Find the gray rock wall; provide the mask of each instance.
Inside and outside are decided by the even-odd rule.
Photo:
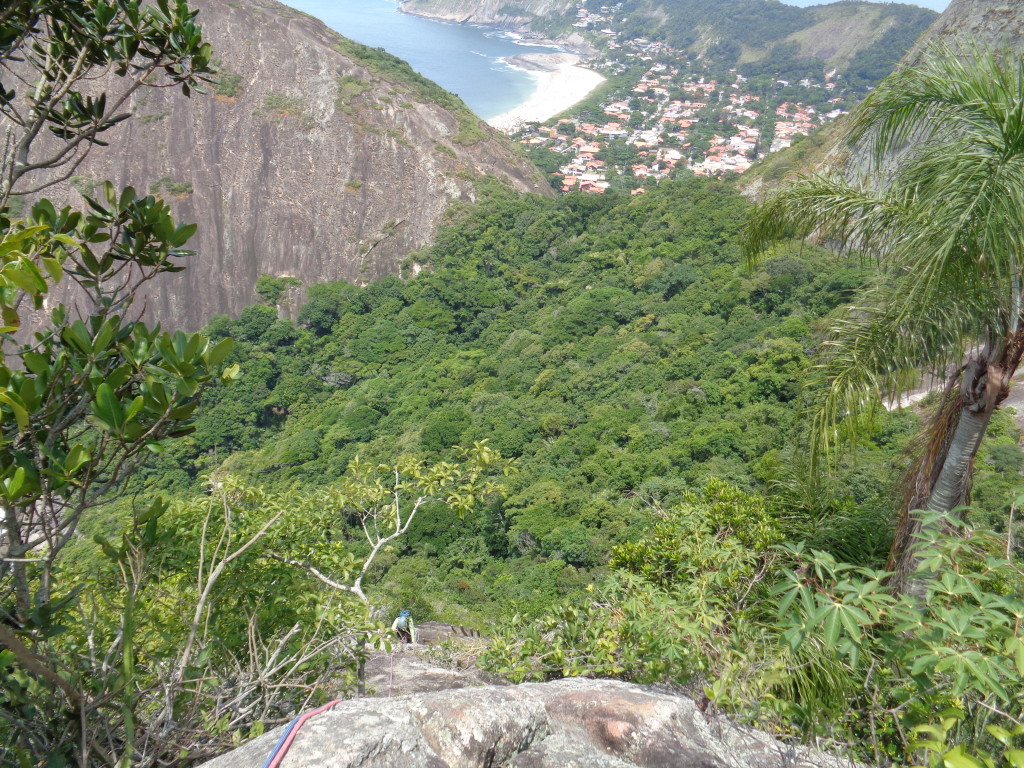
[[[1013,0],[952,0],[949,6],[925,33],[904,60],[903,64],[912,64],[918,61],[924,48],[932,42],[944,41],[950,43],[972,41],[995,48],[1007,48],[1018,51],[1024,50],[1024,4]]]

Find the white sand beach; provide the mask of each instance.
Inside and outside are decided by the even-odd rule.
[[[564,53],[535,53],[510,57],[505,60],[508,65],[529,71],[537,80],[537,89],[528,101],[487,121],[492,126],[506,133],[513,133],[528,122],[542,122],[567,109],[584,98],[606,78],[579,65],[580,56]]]

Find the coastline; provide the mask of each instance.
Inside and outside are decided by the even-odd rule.
[[[515,55],[502,60],[509,66],[529,73],[536,80],[536,89],[528,100],[514,108],[487,120],[488,124],[505,133],[514,133],[530,122],[542,122],[564,111],[583,99],[605,80],[602,75],[578,65],[582,57],[568,53],[537,54]]]

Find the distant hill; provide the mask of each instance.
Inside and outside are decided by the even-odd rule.
[[[1002,0],[954,0],[899,62],[898,66],[911,66],[919,61],[928,44],[943,42],[954,46],[965,43],[1024,52],[1024,5]],[[816,134],[784,151],[771,155],[744,175],[742,185],[747,196],[761,198],[770,193],[787,176],[830,168],[855,170],[864,166],[868,157],[865,149],[848,150],[837,147],[846,122],[841,121],[825,126]]]
[[[191,0],[221,68],[220,83],[190,100],[168,90],[141,89],[130,107],[135,116],[111,131],[109,149],[97,148],[63,188],[47,193],[57,201],[76,205],[104,179],[166,197],[181,220],[200,224],[190,247],[198,251],[185,272],[155,284],[144,298],[149,317],[195,330],[217,313],[235,314],[256,300],[254,286],[260,274],[295,277],[305,285],[341,279],[362,284],[398,272],[402,257],[430,243],[451,201],[473,199],[477,180],[488,174],[522,191],[551,192],[535,168],[503,137],[481,122],[458,98],[419,75],[394,56],[346,40],[315,19],[272,0]],[[295,312],[299,296],[291,296]]]
[[[785,5],[775,0],[719,0],[712,2],[697,0],[624,0],[615,15],[627,19],[622,28],[627,34],[661,40],[698,54],[718,56],[732,63],[744,65],[744,73],[756,74],[758,67],[784,74],[792,61],[820,60],[827,69],[836,69],[850,77],[873,81],[885,76],[900,58],[937,17],[936,12],[910,5],[849,2],[803,8]]]
[[[561,16],[574,13],[576,4],[574,0],[400,0],[401,10],[406,13],[460,23],[472,23],[526,31],[536,19]]]
[[[744,74],[768,73],[798,77],[811,67],[840,70],[847,77],[873,83],[886,75],[938,15],[933,11],[909,5],[847,1],[802,9],[773,0],[623,0],[599,15],[624,38],[659,40],[728,65],[743,65]],[[400,4],[403,11],[450,21],[488,24],[542,32],[556,36],[576,31],[569,24],[575,20],[575,3],[548,0],[405,0]],[[594,2],[586,7],[593,12],[600,10]]]

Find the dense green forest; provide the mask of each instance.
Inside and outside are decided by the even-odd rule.
[[[1019,253],[1024,244],[1018,167],[1024,154],[1024,71],[1004,57],[935,51],[927,64],[894,74],[853,118],[852,131],[884,142],[929,133],[881,188],[852,186],[841,177],[806,177],[754,209],[726,179],[668,181],[644,195],[530,197],[482,179],[474,202],[456,206],[432,247],[407,256],[399,279],[309,286],[296,323],[281,318],[289,278],[261,277],[256,302],[234,318],[215,316],[201,334],[161,331],[125,313],[144,282],[187,265],[194,226],[177,224],[161,199],[104,183],[82,212],[15,203],[14,185],[34,169],[0,157],[0,342],[0,489],[3,543],[0,580],[0,756],[12,765],[191,765],[329,699],[354,693],[367,655],[392,648],[386,622],[397,608],[478,628],[491,640],[479,664],[512,681],[593,674],[669,685],[701,699],[702,707],[878,765],[981,768],[1024,765],[1024,574],[1017,545],[1024,454],[1013,412],[998,409],[1022,356]],[[0,94],[0,110],[30,146],[41,126],[24,125],[12,100],[23,97],[54,133],[54,165],[122,120],[114,99],[91,100],[77,90],[100,69],[113,69],[112,90],[166,85],[188,94],[215,77],[210,50],[185,3],[147,6],[25,0],[1,19],[0,58],[16,58],[24,40],[50,55],[18,59],[52,87]],[[882,403],[918,385],[922,370],[953,373],[916,407],[889,411]],[[92,310],[70,311],[49,294],[62,279],[76,283]],[[27,306],[50,319],[28,344],[18,333]],[[84,68],[61,66],[71,46]],[[805,242],[815,232],[838,253]],[[399,65],[364,50],[381,68]]]
[[[834,599],[860,624],[884,611],[928,626],[974,610],[965,595],[981,589],[1003,594],[1016,566],[992,562],[985,538],[957,545],[934,542],[936,560],[976,559],[989,565],[928,602],[930,614],[919,620],[913,601],[889,605],[877,592],[895,524],[902,474],[917,450],[918,413],[876,411],[826,481],[810,472],[800,412],[824,323],[876,274],[873,266],[805,244],[783,244],[751,271],[741,262],[737,237],[750,207],[728,182],[694,179],[664,184],[644,197],[569,195],[556,200],[521,196],[493,183],[482,188],[480,202],[457,210],[435,246],[407,260],[430,268],[407,282],[392,278],[362,288],[343,283],[312,286],[297,325],[279,318],[272,306],[284,285],[270,276],[261,281],[262,302],[234,319],[217,317],[205,331],[212,339],[235,338],[231,359],[245,372],[234,386],[211,392],[194,431],[136,476],[137,492],[195,493],[213,468],[290,500],[295,532],[266,546],[323,558],[308,543],[336,519],[308,500],[346,474],[350,461],[388,464],[404,453],[432,462],[452,456],[452,446],[483,441],[515,463],[500,492],[455,520],[448,502],[428,505],[402,538],[368,570],[366,588],[382,616],[410,606],[418,617],[474,626],[497,638],[482,664],[513,681],[590,673],[692,685],[714,680],[709,693],[724,710],[759,713],[755,721],[775,730],[862,744],[860,756],[882,762],[902,755],[907,741],[896,735],[870,736],[872,708],[910,706],[905,727],[927,726],[948,691],[922,698],[919,684],[895,673],[937,653],[935,635],[895,639],[880,626],[851,646],[824,617]],[[1004,533],[1024,460],[1012,414],[995,417],[978,460],[970,523]],[[289,583],[306,595],[331,595],[317,579],[264,563],[240,569],[225,634],[255,594],[252,583]],[[838,591],[811,596],[792,575],[796,567],[812,568]],[[838,651],[794,644],[795,633],[816,620]],[[305,609],[276,607],[261,614],[268,634],[302,617]],[[989,642],[1010,643],[1004,609],[993,597]],[[1012,679],[1014,673],[979,656],[985,679]],[[369,545],[350,531],[345,550],[365,558]],[[770,661],[747,654],[768,638],[775,654]],[[195,527],[177,554],[176,568],[188,563]],[[947,735],[952,740],[977,724],[955,719]],[[754,673],[764,662],[789,671],[778,678]],[[875,667],[895,670],[891,676],[863,674]],[[801,611],[779,610],[799,598]]]
[[[291,642],[309,648],[335,632],[330,659],[357,659],[363,638],[379,637],[381,618],[410,606],[419,620],[441,618],[498,636],[484,663],[511,679],[582,674],[615,675],[637,680],[716,681],[715,700],[726,710],[743,712],[756,705],[763,725],[855,741],[865,738],[863,711],[849,712],[857,677],[836,667],[843,685],[808,692],[822,680],[752,678],[742,648],[758,641],[749,631],[795,632],[793,615],[776,618],[769,588],[811,552],[817,569],[860,568],[869,580],[885,562],[898,505],[897,487],[921,418],[911,410],[876,413],[825,482],[810,473],[799,412],[825,323],[876,274],[872,264],[796,242],[780,245],[753,270],[743,265],[737,237],[751,207],[728,181],[690,179],[661,185],[644,196],[522,196],[492,182],[480,187],[480,202],[456,208],[434,247],[410,256],[402,271],[426,267],[413,279],[390,278],[362,287],[341,283],[311,286],[297,323],[280,319],[276,307],[289,281],[266,276],[257,286],[261,300],[233,319],[218,316],[203,332],[213,346],[235,340],[225,363],[238,371],[235,383],[206,391],[191,433],[168,442],[133,475],[120,499],[90,513],[63,569],[67,585],[87,586],[79,603],[100,627],[114,618],[131,591],[121,575],[132,553],[152,571],[146,581],[160,592],[136,608],[146,656],[174,658],[157,638],[186,638],[190,630],[174,606],[196,604],[190,574],[219,562],[202,554],[211,542],[256,543],[211,585],[204,665],[230,664],[249,637],[279,638],[302,626]],[[456,457],[452,446],[483,442],[512,462],[511,472],[456,515],[451,496],[434,494],[403,535],[377,554],[362,585],[374,615],[303,569],[310,563],[337,582],[356,573],[373,545],[359,534],[359,504],[381,500],[366,489],[381,482],[374,467],[400,465],[405,454],[421,464],[403,468],[403,494],[429,487],[423,474]],[[978,460],[972,522],[1002,531],[1024,460],[1012,415],[999,413]],[[320,656],[307,668],[306,681],[330,679],[336,691],[355,680]],[[263,717],[271,721],[306,700],[268,697]],[[774,663],[802,670],[805,651],[781,653]],[[221,737],[248,732],[223,719]],[[883,746],[898,756],[902,741],[892,738]],[[865,651],[878,662],[884,642]],[[1008,578],[996,570],[986,584]]]
[[[795,406],[820,318],[849,297],[866,275],[860,265],[808,246],[783,247],[754,274],[742,270],[735,239],[748,204],[726,183],[693,181],[669,184],[641,198],[570,196],[557,201],[516,195],[495,184],[486,188],[481,203],[453,213],[455,220],[430,250],[409,257],[432,268],[407,282],[392,278],[361,288],[344,283],[312,286],[297,325],[277,318],[276,309],[258,303],[234,320],[218,317],[205,330],[212,339],[235,338],[232,356],[244,372],[236,386],[209,393],[194,434],[179,441],[136,478],[148,490],[179,494],[197,491],[202,474],[216,465],[269,488],[315,488],[343,475],[351,459],[388,462],[403,452],[439,461],[455,446],[483,440],[517,463],[505,497],[454,530],[440,508],[418,520],[392,567],[380,571],[380,594],[415,603],[421,615],[483,626],[514,606],[531,614],[548,607],[554,598],[592,581],[612,545],[631,539],[650,521],[653,507],[669,505],[713,476],[749,489],[800,479],[785,472],[793,460]],[[819,512],[865,507],[883,519],[890,510],[891,460],[904,446],[916,419],[901,414],[883,418],[844,474],[841,493],[819,500]],[[866,558],[885,556],[884,525]]]
[[[482,187],[480,202],[457,209],[433,248],[411,255],[404,269],[427,266],[412,280],[390,279],[361,288],[342,283],[311,287],[297,325],[283,320],[272,306],[282,295],[283,281],[263,278],[257,303],[236,320],[217,316],[205,334],[237,340],[230,358],[243,372],[237,384],[210,392],[194,433],[179,440],[134,478],[134,494],[196,495],[213,470],[287,501],[292,531],[259,544],[259,550],[325,564],[323,530],[344,539],[345,557],[365,558],[370,546],[315,499],[321,490],[352,474],[350,462],[390,464],[405,453],[431,463],[452,457],[452,446],[483,441],[515,464],[501,491],[456,518],[449,503],[434,502],[369,570],[365,587],[381,616],[411,606],[417,616],[469,625],[497,638],[481,663],[513,681],[590,674],[708,685],[717,706],[776,730],[861,744],[858,755],[883,762],[903,756],[907,741],[896,733],[870,735],[872,710],[910,708],[900,725],[930,727],[948,689],[930,693],[905,672],[938,653],[961,652],[956,633],[894,636],[879,619],[883,610],[928,628],[973,614],[972,593],[991,592],[986,645],[1015,647],[1011,607],[999,604],[1019,566],[995,561],[986,538],[934,543],[936,560],[983,562],[929,600],[930,615],[916,618],[913,601],[891,604],[879,589],[906,465],[915,454],[920,415],[908,410],[874,414],[826,481],[810,472],[800,413],[823,325],[874,275],[874,266],[804,244],[780,245],[753,270],[741,263],[737,238],[750,207],[727,181],[690,179],[661,185],[644,197],[571,195],[555,200],[520,196],[493,182]],[[1005,530],[1024,460],[1012,414],[999,413],[991,424],[977,467],[971,521],[982,530]],[[242,635],[246,601],[271,602],[284,583],[312,600],[334,598],[321,582],[263,556],[240,567],[223,588],[218,625],[223,636]],[[284,609],[280,601],[258,613],[261,631],[269,636],[305,616],[309,606]],[[198,538],[196,511],[169,563],[188,569]],[[995,656],[968,662],[984,680],[1007,681],[1015,676]],[[955,710],[942,738],[956,740],[978,724]],[[812,567],[828,590],[808,594],[798,569]],[[774,677],[756,672],[761,664],[787,671]],[[770,658],[751,657],[749,648],[765,646]],[[962,687],[977,678],[962,669]]]

